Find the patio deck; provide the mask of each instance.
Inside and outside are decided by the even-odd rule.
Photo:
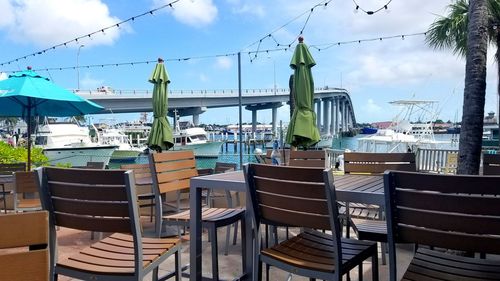
[[[85,247],[99,240],[90,240],[90,232],[74,230],[72,229],[62,228],[58,231],[59,241],[59,258],[65,258],[73,254],[77,249]],[[220,278],[224,280],[232,280],[241,274],[241,248],[239,239],[237,245],[230,244],[229,252],[228,256],[219,255]],[[211,256],[210,243],[207,242],[207,233],[203,234],[203,246],[202,250],[203,258],[203,276],[211,278]],[[398,273],[403,273],[408,265],[412,255],[412,247],[407,246],[399,248],[401,253],[398,254]],[[189,241],[184,239],[181,254],[182,265],[189,264]],[[288,273],[272,267],[271,272],[270,280],[287,280]],[[160,276],[172,270],[174,266],[173,256],[160,266]],[[389,271],[388,265],[381,265],[379,256],[379,264],[380,280],[389,280]],[[364,263],[363,267],[364,273],[363,280],[371,281],[371,264],[369,261]],[[219,247],[225,246],[225,227],[219,230]],[[356,269],[351,272],[351,280],[358,280],[358,271]],[[59,281],[69,281],[78,280],[59,275]],[[301,276],[293,275],[292,280],[310,280]],[[278,234],[284,236],[284,230]],[[186,276],[182,280],[190,280]],[[237,238],[242,238],[239,233]],[[186,239],[188,239],[189,235],[185,235]],[[151,280],[146,277],[145,280]]]

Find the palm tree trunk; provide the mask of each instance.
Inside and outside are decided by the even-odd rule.
[[[498,78],[497,85],[497,93],[498,97],[497,100],[498,104],[497,111],[497,121],[499,125],[499,148],[500,146],[500,27],[497,27],[496,42],[497,49],[495,54],[497,66],[497,80]]]
[[[467,39],[466,66],[464,96],[462,122],[459,149],[459,160],[457,172],[460,174],[478,174],[480,165],[482,138],[486,83],[486,61],[488,38],[488,9],[486,0],[470,0],[468,14],[469,17]]]

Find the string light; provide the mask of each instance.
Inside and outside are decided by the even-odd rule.
[[[328,5],[332,0],[322,1],[284,24],[246,47],[247,48],[251,47],[257,44],[256,51],[253,51],[254,57],[250,59],[252,61],[256,59],[260,49],[262,43],[265,39],[270,38],[276,43],[276,47],[285,46],[289,48],[296,42],[298,37],[303,34],[304,31],[315,8],[322,7],[326,9]],[[289,43],[285,44],[279,43],[273,34],[279,31],[305,15],[305,14],[309,14],[308,15],[297,37]]]
[[[94,35],[100,33],[105,34],[105,31],[112,28],[120,28],[120,24],[121,25],[128,22],[135,21],[135,19],[140,18],[147,15],[153,15],[153,13],[157,11],[168,7],[172,9],[174,4],[182,0],[174,0],[174,1],[143,13],[131,17],[127,19],[109,26],[87,34],[80,36],[68,41],[61,43],[40,51],[34,52],[34,53],[17,58],[1,63],[0,62],[0,66],[9,65],[14,62],[16,62],[21,59],[26,59],[27,57],[39,55],[44,54],[48,51],[53,50],[60,47],[67,47],[68,44],[73,43],[79,44],[79,40],[87,37],[90,38]]]
[[[366,42],[381,41],[391,39],[401,39],[403,40],[408,37],[426,35],[426,32],[420,32],[418,33],[404,34],[389,36],[347,41],[341,41],[332,43],[308,45],[309,47],[318,51],[326,50],[335,46],[351,44],[360,44]],[[56,70],[73,70],[79,68],[88,68],[86,69],[95,68],[113,67],[128,66],[134,66],[144,64],[156,63],[158,60],[150,60],[148,61],[143,61],[125,62],[101,64],[84,65],[76,66],[58,67],[34,69],[34,71],[47,71],[45,72]],[[165,61],[172,62],[181,62],[199,59],[206,59],[222,57],[230,57],[237,56],[238,52],[232,52],[230,53],[220,54],[199,56],[165,59]],[[263,53],[268,54],[272,52],[288,51],[292,47],[286,47],[284,48],[279,48],[262,50],[250,51],[246,52],[251,63],[257,58],[256,54]],[[20,71],[18,70],[6,70],[0,72],[10,73]]]
[[[352,0],[355,5],[354,13],[356,13],[360,10],[362,11],[368,15],[372,15],[382,10],[388,11],[388,5],[393,1],[391,0],[390,0],[384,5],[378,9],[374,10],[366,10],[361,7],[356,1],[357,0]]]
[[[380,37],[364,39],[355,40],[347,41],[341,41],[333,43],[321,44],[309,45],[310,48],[313,48],[319,51],[328,49],[334,46],[338,46],[342,45],[358,43],[359,44],[363,42],[377,41],[381,41],[389,39],[400,39],[405,40],[405,38],[410,37],[417,36],[426,35],[426,32],[418,32],[420,33],[404,34],[396,35],[392,36]],[[324,47],[319,47],[321,46],[326,46]]]

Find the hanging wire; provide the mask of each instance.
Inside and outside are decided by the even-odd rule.
[[[312,44],[308,47],[319,51],[326,50],[335,46],[351,44],[358,44],[366,42],[382,41],[392,39],[403,39],[407,37],[426,35],[426,32],[418,32],[420,33],[402,34],[389,36],[355,40],[321,44]],[[53,71],[72,70],[84,68],[100,68],[109,67],[132,66],[144,64],[152,64],[157,62],[156,58],[155,60],[140,61],[99,64],[94,64],[74,66],[57,67],[33,69],[35,71]],[[163,61],[172,62],[181,62],[199,59],[206,59],[224,57],[230,57],[237,56],[238,52],[228,52],[230,53],[197,56],[177,58],[168,58]],[[257,58],[256,54],[264,53],[268,54],[274,52],[287,51],[291,49],[291,47],[284,47],[280,48],[251,51],[246,52],[249,58],[249,62],[253,62]],[[7,70],[1,72],[9,73],[19,71],[20,66],[18,70]]]
[[[152,15],[159,10],[169,7],[173,9],[173,4],[174,4],[182,0],[175,0],[171,2],[156,8],[140,14],[131,17],[127,19],[104,28],[99,29],[96,31],[77,37],[73,39],[53,46],[33,53],[4,62],[0,64],[0,66],[9,65],[14,62],[18,62],[19,60],[26,59],[29,57],[34,56],[45,54],[47,52],[55,49],[61,47],[67,47],[67,45],[73,42],[79,44],[78,40],[85,38],[90,38],[94,35],[100,33],[105,33],[106,30],[113,28],[118,28],[125,23],[130,22],[147,15]]]
[[[251,53],[254,53],[254,57],[250,59],[252,61],[256,59],[259,52],[260,52],[260,48],[262,43],[265,39],[270,38],[277,44],[277,47],[284,46],[288,46],[289,49],[292,44],[296,42],[298,36],[290,43],[286,44],[279,43],[273,34],[284,28],[305,15],[305,14],[309,14],[308,15],[298,35],[301,35],[302,35],[304,31],[315,8],[320,7],[327,7],[328,4],[334,0],[329,0],[327,1],[322,1],[292,19],[256,41],[244,48],[245,49],[249,48],[257,44],[257,49]]]
[[[407,37],[426,35],[426,32],[418,32],[420,33],[403,34],[391,36],[379,37],[372,38],[366,39],[362,39],[347,41],[342,41],[331,43],[323,44],[309,45],[310,48],[313,48],[319,51],[328,49],[334,46],[338,46],[342,45],[367,42],[374,41],[381,41],[389,39],[400,39],[404,40]],[[321,46],[325,46],[326,47],[321,47]]]
[[[359,9],[368,15],[372,15],[384,9],[387,11],[388,10],[388,6],[392,1],[393,0],[389,0],[386,4],[379,8],[375,10],[366,10],[361,7],[356,1],[357,0],[352,0],[355,5],[355,10],[353,11],[357,12]]]

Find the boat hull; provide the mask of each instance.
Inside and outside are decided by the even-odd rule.
[[[47,148],[43,149],[43,153],[49,160],[49,164],[54,166],[59,164],[60,165],[82,166],[86,166],[88,162],[103,162],[105,166],[107,166],[114,151],[116,150],[117,146],[90,146],[74,147],[52,148]]]
[[[175,144],[172,150],[193,150],[195,157],[200,158],[218,158],[218,157],[220,153],[223,142],[208,142],[206,143],[195,144],[185,145],[181,145]]]
[[[376,128],[368,127],[364,127],[362,128],[360,133],[363,134],[373,134],[377,133],[378,129]]]

